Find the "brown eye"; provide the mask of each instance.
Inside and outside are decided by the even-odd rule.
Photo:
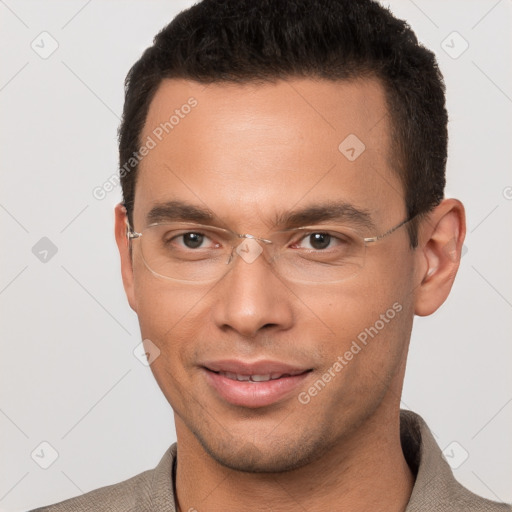
[[[204,235],[197,233],[189,232],[191,233],[186,233],[182,235],[183,243],[187,248],[193,249],[197,248],[201,246],[204,240]]]
[[[313,249],[317,250],[321,250],[326,249],[329,245],[331,241],[331,235],[324,233],[314,233],[309,236],[309,243]]]

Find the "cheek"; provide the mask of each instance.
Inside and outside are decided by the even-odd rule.
[[[193,346],[193,340],[197,338],[200,327],[207,322],[209,293],[209,287],[198,287],[173,282],[154,276],[142,264],[142,268],[137,268],[135,274],[134,287],[137,300],[137,313],[142,337],[151,339],[159,348],[164,355],[172,355],[169,361],[174,363],[183,357],[182,353],[189,347]]]
[[[398,381],[407,353],[407,345],[412,324],[412,312],[410,307],[394,299],[399,295],[392,291],[380,291],[370,295],[363,293],[363,287],[340,291],[326,302],[323,318],[333,332],[323,347],[322,366],[318,372],[318,377],[311,387],[303,390],[302,398],[311,400],[309,406],[317,415],[327,414],[331,423],[334,417],[340,426],[344,421],[348,425],[378,406],[390,389],[393,396],[399,396]]]
[[[149,339],[158,349],[158,355],[150,367],[155,379],[171,406],[178,410],[184,410],[191,394],[190,388],[187,384],[190,379],[190,371],[193,365],[195,343],[204,337],[204,330],[209,309],[206,303],[208,299],[207,290],[199,290],[187,285],[180,286],[150,275],[136,281],[136,291],[138,299],[138,316],[142,339]]]
[[[324,348],[328,356],[325,362],[327,371],[341,357],[343,367],[355,372],[360,366],[380,374],[387,367],[394,367],[401,358],[408,341],[412,324],[412,315],[413,296],[411,289],[410,271],[405,268],[403,273],[380,272],[376,273],[370,272],[360,275],[354,280],[345,282],[317,294],[310,299],[322,320],[329,327],[330,335]]]

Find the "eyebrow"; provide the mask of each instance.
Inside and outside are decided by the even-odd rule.
[[[310,205],[299,210],[284,213],[277,216],[275,222],[276,226],[284,226],[291,228],[309,225],[313,225],[322,222],[331,221],[349,224],[368,229],[375,229],[375,225],[372,220],[370,212],[365,209],[358,208],[351,204],[344,202],[334,202],[330,202]]]
[[[293,228],[317,224],[321,222],[330,221],[345,223],[368,229],[376,229],[368,210],[358,208],[346,202],[332,202],[313,204],[297,210],[278,214],[275,218],[274,227]],[[203,224],[212,225],[220,222],[219,217],[210,209],[177,200],[154,204],[146,217],[147,224],[163,222],[191,221]]]
[[[211,224],[216,220],[216,216],[211,210],[181,201],[173,200],[162,203],[158,203],[151,208],[146,217],[147,224],[172,221],[192,221],[205,224]]]

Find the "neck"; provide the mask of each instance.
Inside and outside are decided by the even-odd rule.
[[[198,511],[209,512],[220,510],[243,512],[278,510],[282,512],[295,511],[299,508],[313,512],[329,510],[346,510],[352,512],[361,512],[369,510],[376,512],[401,512],[405,510],[414,484],[414,478],[405,460],[400,443],[399,415],[396,409],[391,412],[379,409],[352,433],[341,440],[319,459],[299,469],[279,474],[246,473],[232,470],[219,464],[206,453],[193,435],[176,416],[176,426],[178,437],[177,472],[176,481],[178,512]]]

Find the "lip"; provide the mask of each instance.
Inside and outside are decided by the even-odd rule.
[[[308,376],[312,369],[275,361],[265,360],[253,362],[248,362],[236,360],[206,361],[202,366],[207,382],[223,400],[233,405],[251,408],[257,408],[267,406],[285,400],[299,387]],[[253,375],[269,375],[276,376],[280,374],[284,376],[270,380],[257,382],[233,380],[221,373],[229,373],[248,376]]]

